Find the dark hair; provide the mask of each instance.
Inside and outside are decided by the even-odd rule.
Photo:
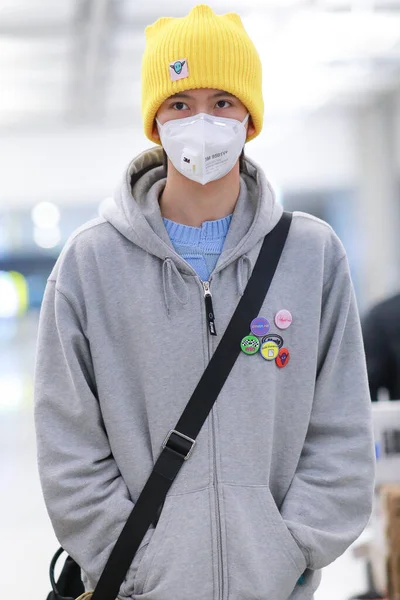
[[[240,172],[243,173],[247,173],[247,169],[245,156],[244,149],[243,149],[241,153],[239,158],[239,162]],[[163,166],[166,172],[167,172],[168,168],[168,158],[166,153],[164,149],[163,150]]]

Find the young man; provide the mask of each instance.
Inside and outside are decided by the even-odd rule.
[[[35,392],[39,469],[48,511],[61,544],[81,566],[86,590],[92,590],[161,450],[167,432],[175,426],[219,342],[248,281],[265,237],[280,220],[282,210],[260,168],[241,154],[245,143],[261,132],[263,113],[260,60],[237,15],[216,15],[208,6],[196,6],[185,18],[161,19],[148,28],[142,75],[144,128],[149,139],[163,146],[143,153],[128,166],[113,207],[72,235],[48,281],[40,321]],[[275,278],[259,315],[262,327],[269,331],[273,357],[241,353],[198,438],[194,452],[178,474],[155,527],[149,529],[120,590],[119,599],[173,600],[310,600],[320,581],[319,569],[336,559],[362,531],[370,516],[374,466],[369,397],[360,326],[345,251],[330,226],[312,217],[296,212]],[[211,293],[216,321],[207,320],[204,298]],[[276,356],[283,345],[286,355]]]

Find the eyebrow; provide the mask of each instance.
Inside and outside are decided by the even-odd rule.
[[[222,92],[217,92],[211,96],[214,99],[220,97],[228,97],[235,98],[235,96],[229,92],[225,92],[221,91]],[[192,96],[183,92],[182,93],[178,93],[173,95],[168,98],[170,99],[181,98],[188,99],[192,99],[193,96]]]
[[[214,93],[212,97],[214,98],[221,97],[229,97],[234,98],[236,97],[232,94],[228,92],[225,92],[221,91],[221,92]]]

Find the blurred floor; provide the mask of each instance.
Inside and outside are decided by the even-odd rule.
[[[2,598],[45,600],[49,588],[48,577],[48,565],[52,555],[58,546],[44,504],[37,474],[32,397],[37,316],[31,314],[14,325],[0,325],[0,478],[2,485],[0,520],[0,563],[2,567]],[[363,563],[354,558],[350,549],[341,558],[324,570],[321,586],[314,600],[346,600],[353,594],[365,589],[365,577]]]

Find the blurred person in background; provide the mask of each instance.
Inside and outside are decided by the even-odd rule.
[[[372,401],[378,401],[379,390],[386,389],[389,400],[400,400],[400,293],[374,305],[362,319],[362,327],[367,364],[370,393]]]
[[[145,134],[157,147],[144,152],[130,163],[112,204],[101,217],[86,224],[70,238],[49,278],[40,319],[35,384],[35,413],[40,477],[47,508],[60,543],[81,566],[85,590],[94,589],[115,543],[151,471],[167,432],[175,425],[209,361],[247,284],[265,236],[277,225],[283,213],[261,168],[243,154],[244,144],[260,134],[264,117],[260,59],[237,14],[216,15],[208,6],[199,5],[183,18],[162,18],[146,30],[147,43],[142,66],[143,115]],[[277,343],[273,361],[241,353],[200,435],[195,450],[176,479],[155,525],[148,530],[120,590],[119,599],[195,600],[261,598],[310,600],[320,582],[320,569],[335,560],[358,537],[368,521],[372,505],[374,465],[369,396],[360,324],[346,255],[340,240],[326,223],[302,213],[294,214],[283,256],[261,313]],[[205,297],[213,303],[212,319],[205,309]],[[279,339],[287,350],[279,363]]]
[[[385,390],[389,400],[400,400],[400,294],[396,294],[376,304],[366,312],[362,320],[362,330],[365,349],[370,395],[373,402],[378,401],[381,391]],[[369,559],[366,566],[368,587],[368,591],[352,596],[348,600],[380,600],[384,598],[376,591],[373,577],[373,570]]]

